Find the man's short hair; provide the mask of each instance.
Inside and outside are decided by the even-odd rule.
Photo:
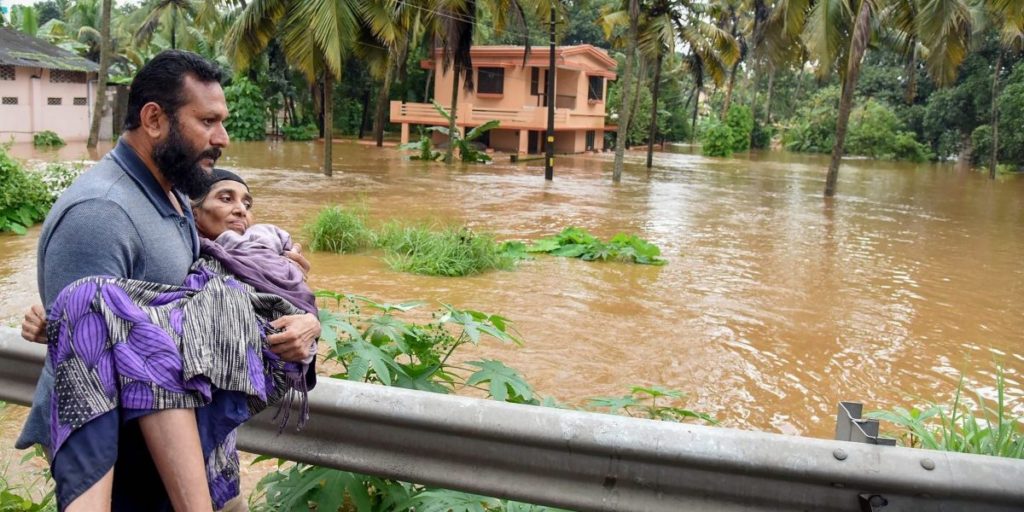
[[[188,100],[183,93],[184,76],[189,75],[203,83],[215,82],[220,83],[223,79],[223,73],[218,65],[194,53],[180,50],[165,50],[157,55],[140,69],[131,83],[125,120],[123,124],[123,131],[133,130],[141,125],[141,110],[146,103],[155,102],[170,116],[174,116],[177,111]]]

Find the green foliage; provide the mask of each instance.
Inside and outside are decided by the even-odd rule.
[[[387,262],[393,269],[420,274],[439,276],[463,276],[476,274],[494,269],[511,270],[515,266],[516,258],[507,253],[492,235],[477,233],[465,227],[446,226],[437,229],[421,225],[407,226],[392,222],[384,227],[379,234],[379,245],[385,249]]]
[[[619,397],[596,397],[589,400],[591,407],[613,414],[624,414],[629,416],[668,421],[681,422],[693,419],[698,419],[713,425],[719,423],[711,416],[704,413],[696,412],[679,405],[680,401],[685,403],[686,394],[679,391],[665,389],[658,386],[636,386],[630,389],[630,394]],[[662,403],[658,404],[659,398]]]
[[[224,92],[228,107],[231,114],[224,123],[231,140],[248,141],[264,140],[266,134],[267,112],[267,105],[263,91],[255,84],[243,76],[235,76],[230,85],[224,88]]]
[[[912,133],[903,130],[903,125],[891,106],[870,98],[862,105],[854,110],[851,115],[845,149],[848,154],[862,155],[877,159],[904,159],[920,162],[928,160],[932,155],[926,146],[917,142]]]
[[[33,134],[33,145],[36,147],[60,147],[66,144],[64,140],[59,135],[52,131],[48,130]]]
[[[800,107],[783,136],[783,145],[788,151],[818,153],[829,153],[834,145],[837,119],[837,107],[839,100],[839,87],[832,86],[821,89],[811,97],[811,99]]]
[[[555,256],[577,258],[587,261],[618,261],[652,265],[663,265],[668,262],[660,257],[660,249],[655,245],[634,235],[616,234],[609,242],[603,242],[582,228],[568,227],[555,236],[537,240],[525,248],[529,253],[547,253]]]
[[[411,142],[400,146],[399,149],[406,150],[414,150],[418,152],[417,154],[410,156],[410,160],[432,161],[436,161],[444,157],[444,153],[438,151],[434,151],[430,137],[426,135],[421,135],[419,142]]]
[[[41,179],[50,196],[51,200],[54,201],[73,183],[75,179],[84,172],[85,168],[82,164],[76,163],[60,163],[54,162],[46,165],[39,173]]]
[[[897,436],[907,446],[936,450],[969,453],[1024,459],[1024,416],[1014,416],[1012,404],[1022,398],[1011,399],[1006,396],[1006,386],[1001,368],[997,373],[996,384],[997,397],[993,408],[980,394],[976,394],[977,402],[972,405],[963,400],[964,382],[962,376],[956,391],[952,404],[947,406],[930,403],[922,409],[897,407],[889,411],[873,411],[866,416],[892,423],[901,429]]]
[[[6,479],[6,467],[0,477],[0,512],[56,512],[57,508],[51,475],[48,469],[31,471],[32,481],[23,487],[12,486]],[[23,464],[34,458],[45,459],[42,448],[37,445],[20,460]],[[37,502],[33,494],[42,495]],[[42,488],[46,491],[38,491]]]
[[[372,247],[375,242],[374,233],[366,226],[366,213],[359,209],[333,206],[322,209],[312,223],[305,228],[310,241],[310,248],[315,251],[323,251],[339,253],[354,252]]]
[[[733,134],[731,130],[727,125],[712,119],[705,127],[702,134],[701,141],[702,152],[705,156],[722,157],[728,157],[732,155]]]
[[[292,126],[281,126],[280,130],[286,140],[297,141],[307,141],[316,139],[319,135],[319,131],[316,125],[310,124],[304,124],[306,125]]]
[[[1014,76],[1020,75],[1019,81],[1007,85],[1003,90],[998,99],[999,119],[999,137],[1000,141],[999,154],[999,160],[1019,167],[1024,166],[1024,113],[1024,64],[1019,64]]]
[[[451,133],[448,126],[436,126],[428,128],[428,130],[440,133],[449,138],[450,143],[454,145],[458,152],[462,161],[469,163],[487,163],[491,161],[491,157],[483,151],[474,147],[473,141],[474,141],[490,130],[498,128],[501,123],[497,120],[490,120],[472,129],[463,137],[457,129],[455,133]],[[447,110],[435,101],[432,101],[435,110],[441,114],[447,121],[451,122],[451,115]]]
[[[41,176],[37,173],[27,171],[21,164],[8,154],[5,148],[0,147],[0,232],[11,231],[20,234],[26,234],[28,227],[43,219],[53,202],[54,197],[48,190]]]
[[[770,147],[772,138],[774,135],[775,131],[774,127],[757,122],[755,122],[751,137],[751,147],[755,149],[766,149]]]
[[[751,134],[754,128],[754,120],[752,112],[750,108],[744,105],[732,104],[727,114],[725,124],[729,129],[731,138],[730,146],[731,152],[745,151],[750,149],[751,138]]]

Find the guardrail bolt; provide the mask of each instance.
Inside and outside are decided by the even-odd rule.
[[[927,458],[923,459],[922,459],[920,463],[923,468],[930,471],[935,469],[936,466],[934,461],[932,459]]]
[[[846,459],[848,455],[847,454],[843,449],[839,448],[838,448],[833,451],[833,455],[836,459],[841,461]]]

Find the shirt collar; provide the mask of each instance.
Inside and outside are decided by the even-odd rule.
[[[164,216],[180,216],[168,198],[162,187],[136,152],[124,140],[120,140],[111,152],[113,158],[140,187],[148,199],[158,210]],[[182,209],[183,216],[192,221],[191,208],[186,196],[177,190],[173,190]]]

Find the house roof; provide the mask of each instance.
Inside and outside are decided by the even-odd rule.
[[[0,65],[5,65],[77,71],[96,72],[99,68],[98,64],[52,44],[44,40],[20,32],[13,29],[0,27]]]
[[[588,44],[568,46],[560,46],[555,49],[556,67],[564,69],[573,69],[587,72],[588,75],[594,75],[614,79],[617,62],[604,50]],[[476,67],[483,65],[494,65],[512,67],[522,66],[525,47],[519,46],[493,45],[495,46],[472,46],[470,53]],[[547,67],[549,60],[548,48],[544,46],[532,47],[526,63],[527,67]],[[591,64],[581,64],[577,61],[570,61],[566,58],[580,55],[589,57]],[[427,69],[434,67],[434,61],[427,60],[421,62],[421,66]],[[440,58],[442,49],[435,49],[434,56],[435,60]]]

